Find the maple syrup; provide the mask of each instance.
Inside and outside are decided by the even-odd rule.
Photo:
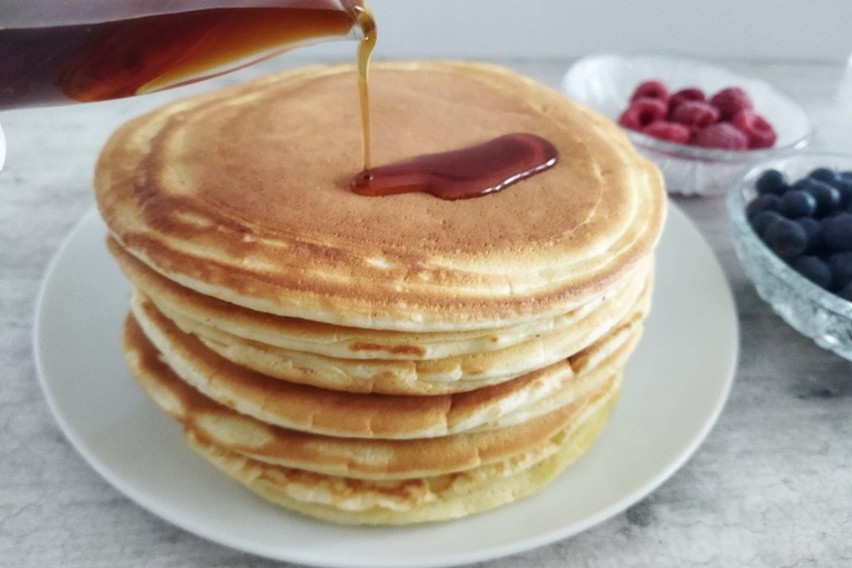
[[[380,196],[414,192],[425,192],[446,200],[453,200],[477,197],[500,191],[517,182],[551,168],[557,162],[558,152],[551,142],[536,135],[527,133],[511,133],[471,147],[442,153],[421,155],[408,160],[363,171],[354,177],[351,183],[352,190],[361,195]]]
[[[370,116],[368,80],[369,64],[376,41],[375,22],[367,6],[357,6],[356,20],[364,36],[359,45],[357,62],[359,94],[362,125],[362,154],[363,170],[351,179],[350,188],[356,193],[367,196],[385,196],[404,193],[424,192],[446,200],[464,199],[481,196],[503,190],[513,184],[551,168],[558,161],[558,151],[552,143],[534,134],[524,133],[507,134],[475,146],[447,152],[417,156],[405,161],[373,168],[371,158]]]
[[[359,43],[357,55],[358,86],[362,125],[362,160],[364,170],[369,170],[371,163],[371,145],[370,126],[369,93],[368,85],[369,65],[377,40],[377,32],[374,18],[369,8],[365,5],[356,5],[354,9],[356,16],[356,21],[362,33],[362,39]]]

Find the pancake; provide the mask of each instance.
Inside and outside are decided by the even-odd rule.
[[[237,412],[208,398],[176,377],[171,369],[161,361],[156,350],[132,321],[127,321],[124,340],[129,365],[138,383],[158,406],[198,437],[205,439],[217,447],[264,462],[326,474],[360,479],[393,480],[437,475],[461,471],[505,460],[511,457],[548,444],[551,439],[578,417],[594,391],[577,398],[572,402],[542,416],[511,427],[484,432],[411,440],[341,439],[273,426]],[[617,380],[612,377],[596,388],[604,389]]]
[[[138,324],[165,362],[180,379],[219,403],[266,423],[297,430],[339,437],[401,439],[443,436],[470,430],[499,428],[521,416],[530,417],[530,408],[539,407],[537,415],[553,409],[555,403],[566,404],[592,390],[624,365],[634,344],[625,340],[624,334],[617,334],[597,348],[607,355],[595,359],[582,352],[577,358],[584,363],[594,359],[597,364],[590,368],[582,367],[575,373],[569,359],[506,383],[469,392],[429,397],[346,393],[291,383],[271,378],[231,363],[212,352],[191,335],[183,333],[149,304],[142,303],[134,314],[134,325]],[[624,330],[638,327],[641,317],[626,321]]]
[[[341,524],[367,524],[398,525],[449,520],[481,512],[513,502],[542,490],[561,472],[588,450],[599,434],[619,393],[617,383],[588,404],[575,422],[552,438],[549,445],[503,461],[452,474],[395,481],[368,481],[320,474],[269,464],[220,448],[187,429],[186,438],[191,446],[224,472],[264,498],[301,514]]]
[[[641,336],[652,294],[654,251],[666,215],[665,193],[658,169],[636,153],[620,129],[601,115],[511,71],[475,62],[374,63],[371,72],[372,155],[382,164],[475,145],[517,131],[547,138],[559,151],[556,165],[497,193],[449,202],[422,192],[370,198],[350,191],[349,181],[360,168],[361,126],[352,65],[305,67],[168,105],[129,122],[115,132],[99,155],[94,194],[108,230],[107,245],[133,286],[122,346],[129,369],[143,391],[182,427],[188,444],[228,475],[265,498],[299,513],[339,523],[401,524],[447,520],[497,507],[540,490],[592,445],[617,398],[626,365]]]
[[[625,136],[611,121],[549,89],[507,70],[482,64],[449,62],[415,62],[374,64],[370,82],[374,157],[384,162],[476,144],[513,131],[536,133],[556,145],[560,157],[555,167],[487,197],[448,202],[422,193],[381,198],[363,197],[348,190],[348,179],[359,169],[360,125],[351,66],[307,67],[173,104],[125,124],[112,136],[99,157],[95,182],[96,199],[111,234],[130,254],[170,280],[199,293],[256,311],[350,327],[426,332],[507,327],[564,314],[602,295],[648,258],[659,237],[665,213],[665,194],[658,170],[634,151]]]
[[[565,329],[535,336],[527,341],[499,350],[467,354],[449,358],[421,361],[370,359],[343,359],[280,348],[241,338],[207,325],[189,322],[180,317],[174,321],[182,330],[192,333],[210,349],[231,362],[275,378],[331,389],[362,393],[409,394],[430,395],[469,391],[509,380],[555,363],[577,353],[603,336],[635,309],[640,297],[648,294],[650,289],[644,268],[641,275],[612,298],[608,298],[589,313]]]
[[[503,349],[548,333],[565,330],[587,315],[609,297],[620,292],[625,283],[567,313],[551,318],[544,318],[516,326],[489,329],[423,333],[402,332],[338,326],[309,320],[279,316],[247,309],[200,294],[165,278],[149,268],[122,248],[113,238],[108,240],[109,249],[128,278],[169,319],[180,322],[181,328],[189,332],[205,327],[234,336],[279,348],[343,359],[377,359],[430,360]]]

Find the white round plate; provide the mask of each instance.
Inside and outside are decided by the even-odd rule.
[[[77,450],[108,482],[146,509],[176,525],[213,541],[261,556],[311,565],[343,567],[446,566],[470,563],[517,553],[576,534],[618,513],[645,496],[677,470],[698,447],[718,417],[731,386],[738,352],[737,318],[729,288],[714,255],[682,212],[672,206],[660,248],[653,306],[644,337],[627,370],[622,396],[601,436],[592,449],[542,493],[498,510],[458,521],[405,528],[355,528],[330,525],[294,515],[264,501],[225,476],[185,446],[179,426],[160,411],[134,383],[125,367],[120,345],[121,328],[127,307],[129,287],[104,246],[105,228],[94,210],[85,216],[56,255],[40,294],[34,334],[35,355],[43,391],[58,423]]]

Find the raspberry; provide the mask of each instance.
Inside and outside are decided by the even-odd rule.
[[[671,112],[671,121],[679,123],[687,126],[696,130],[717,122],[719,115],[719,111],[709,103],[701,101],[684,101]]]
[[[706,100],[704,92],[697,88],[684,88],[672,94],[669,98],[669,109],[670,115],[682,103],[688,101],[704,101]]]
[[[688,142],[691,134],[690,129],[686,126],[672,122],[659,120],[651,123],[642,129],[643,133],[656,138],[679,144],[684,144]]]
[[[746,134],[749,142],[749,149],[771,148],[775,143],[776,139],[776,134],[771,124],[758,114],[751,110],[743,109],[736,113],[731,120],[732,124]]]
[[[698,130],[693,140],[694,144],[701,147],[731,150],[744,150],[748,149],[748,139],[745,133],[744,133],[729,123],[719,122]]]
[[[661,100],[653,98],[641,98],[634,101],[621,115],[618,122],[623,126],[630,129],[640,131],[646,126],[651,123],[665,118],[667,109],[666,103]]]
[[[736,87],[731,87],[722,90],[712,96],[709,102],[718,109],[720,114],[720,120],[725,121],[731,120],[735,114],[741,110],[754,108],[752,102],[748,94],[742,88]]]
[[[618,121],[621,126],[670,142],[730,150],[746,150],[772,147],[776,141],[776,135],[771,124],[754,110],[752,101],[744,89],[735,86],[722,89],[708,98],[704,91],[696,87],[685,87],[670,93],[665,83],[657,78],[641,82],[633,91],[629,105],[619,117]],[[852,178],[849,179],[849,191],[850,212],[852,210]],[[728,124],[731,128],[709,128],[721,123]],[[684,126],[690,132],[689,139],[684,139],[684,130]]]
[[[638,85],[631,96],[630,101],[633,102],[642,98],[649,98],[658,99],[667,102],[669,98],[668,88],[666,87],[664,83],[658,80],[649,80]]]

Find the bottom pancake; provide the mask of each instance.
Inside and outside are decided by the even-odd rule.
[[[231,477],[267,499],[293,511],[335,523],[397,525],[455,519],[504,505],[539,491],[592,445],[620,391],[621,365],[574,402],[501,429],[422,439],[398,440],[345,439],[294,431],[269,425],[220,405],[177,378],[131,316],[126,322],[124,343],[129,365],[140,385],[162,409],[182,423],[188,444]],[[638,338],[638,330],[628,333],[627,348]]]
[[[540,491],[592,446],[607,419],[619,392],[617,381],[614,386],[589,403],[581,420],[553,438],[553,450],[543,455],[535,453],[453,474],[396,481],[369,481],[325,475],[265,463],[218,447],[187,429],[187,441],[192,447],[225,473],[264,498],[285,508],[312,517],[340,524],[396,525],[453,520],[511,503]]]

